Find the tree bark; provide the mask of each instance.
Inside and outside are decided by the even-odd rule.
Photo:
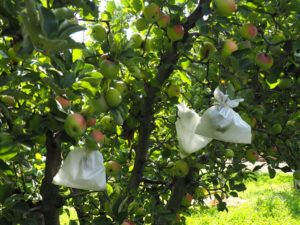
[[[62,205],[62,199],[59,194],[59,187],[53,184],[52,183],[53,178],[58,171],[61,165],[61,146],[60,133],[53,133],[52,131],[48,131],[46,135],[46,147],[47,151],[46,155],[46,159],[45,176],[42,183],[41,190],[41,194],[43,198],[42,204],[42,208],[45,222],[45,225],[60,225],[59,218],[59,210]]]

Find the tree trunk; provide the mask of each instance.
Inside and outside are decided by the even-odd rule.
[[[47,151],[46,155],[46,159],[45,176],[42,183],[41,190],[41,194],[43,198],[42,204],[42,208],[45,222],[45,225],[60,225],[59,218],[59,210],[62,205],[61,198],[58,191],[59,187],[53,184],[52,183],[53,178],[58,171],[61,165],[61,146],[60,133],[54,133],[48,130],[46,137],[46,147]]]

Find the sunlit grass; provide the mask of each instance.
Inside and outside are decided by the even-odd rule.
[[[195,210],[191,217],[187,218],[187,224],[190,225],[242,225],[292,225],[300,223],[300,193],[292,188],[292,175],[279,173],[274,179],[270,179],[267,174],[259,174],[257,183],[256,181],[246,182],[247,190],[239,195],[240,198],[247,201],[235,207],[229,207],[229,212],[219,212],[214,208]]]

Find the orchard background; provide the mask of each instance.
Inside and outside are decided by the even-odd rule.
[[[80,224],[120,224],[125,220],[124,224],[185,224],[184,215],[188,214],[191,203],[199,206],[208,195],[213,195],[218,201],[218,210],[226,210],[226,203],[222,200],[228,196],[238,196],[238,192],[245,190],[244,180],[254,175],[246,168],[245,159],[254,162],[259,158],[265,160],[271,178],[275,176],[275,168],[285,172],[300,169],[300,131],[300,92],[300,0],[251,1],[237,0],[194,1],[190,0],[151,1],[133,0],[110,1],[86,0],[0,0],[0,7],[0,224],[38,224],[59,225],[59,214],[68,213],[68,207],[75,207]],[[181,161],[179,154],[175,126],[177,109],[176,104],[185,102],[200,114],[213,104],[212,93],[218,86],[233,99],[239,97],[245,99],[236,110],[252,127],[252,145],[240,145],[213,140],[206,148]],[[72,147],[80,145],[100,149],[107,166],[107,190],[98,192],[83,191],[54,185],[51,181]],[[65,125],[65,118],[74,113],[81,114],[89,127],[66,128],[75,124]],[[79,31],[85,31],[80,41],[74,41],[70,36]],[[286,162],[287,166],[280,167],[279,162]],[[101,132],[100,136],[92,135],[94,131]]]

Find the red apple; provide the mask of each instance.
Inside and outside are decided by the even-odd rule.
[[[214,5],[215,3],[217,13],[221,16],[227,17],[233,14],[237,9],[237,5],[235,1],[236,0],[214,0]]]
[[[224,43],[222,51],[222,54],[224,57],[228,57],[229,56],[234,52],[238,50],[238,46],[234,40],[228,39],[230,40],[226,40]]]
[[[95,125],[96,123],[96,118],[88,118],[86,121],[87,127],[90,127]]]
[[[251,162],[253,163],[257,160],[259,156],[256,150],[250,149],[246,151],[246,159]]]
[[[159,27],[164,28],[165,28],[169,25],[170,21],[170,16],[165,14],[164,14],[159,18],[158,23],[157,21]]]
[[[182,40],[182,39],[184,35],[184,27],[182,25],[178,24],[175,25],[171,26],[170,25],[167,29],[167,34],[169,38],[173,41],[175,41]]]
[[[158,19],[159,19],[161,15],[161,11],[159,7],[159,6],[154,3],[152,3],[146,6],[145,7],[143,11],[143,14],[147,21],[149,21],[151,23],[158,21]]]
[[[82,135],[85,132],[86,128],[86,123],[85,119],[81,114],[75,113],[73,114],[69,114],[64,123],[64,128],[67,134],[71,137],[78,137]]]
[[[58,96],[54,99],[63,107],[61,108],[65,109],[71,106],[71,101],[61,96]]]
[[[247,24],[243,25],[240,29],[240,33],[242,37],[248,40],[253,40],[257,35],[257,31],[258,33],[256,26],[255,26],[252,24]]]
[[[120,173],[121,169],[121,165],[116,161],[112,160],[113,161],[110,161],[106,163],[105,164],[106,170],[106,174],[109,176],[116,176]]]
[[[270,69],[271,68],[273,64],[273,60],[272,56],[262,52],[256,55],[255,60],[256,63],[261,69],[266,70]]]
[[[127,219],[124,219],[123,223],[121,224],[124,225],[135,225],[134,222],[131,221]]]
[[[91,134],[91,135],[96,142],[100,142],[104,141],[105,136],[104,135],[101,131],[97,130],[93,130]]]

